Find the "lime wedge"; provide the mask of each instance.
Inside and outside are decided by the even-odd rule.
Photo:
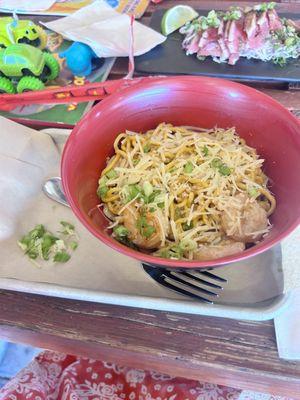
[[[177,5],[167,10],[163,16],[161,24],[161,29],[162,33],[166,36],[175,31],[181,27],[187,22],[192,20],[198,16],[198,14],[192,7],[185,5]]]

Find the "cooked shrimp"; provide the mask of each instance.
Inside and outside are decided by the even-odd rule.
[[[156,210],[154,213],[147,212],[143,215],[132,205],[124,210],[123,214],[123,223],[126,228],[129,232],[129,238],[133,243],[139,247],[146,249],[155,249],[160,247],[164,239],[164,233],[160,221],[162,218],[160,210]],[[142,217],[144,222],[144,223],[142,228],[140,222]]]
[[[249,198],[246,194],[240,193],[232,198],[231,202],[232,204],[231,213],[223,211],[221,218],[221,224],[227,236],[237,241],[241,241],[247,243],[251,243],[261,239],[263,235],[267,232],[268,224],[267,212],[264,208],[260,206],[258,202],[254,199]]]
[[[193,260],[205,261],[219,258],[229,256],[241,252],[245,249],[245,244],[242,242],[238,242],[231,240],[225,240],[220,242],[220,244],[216,245],[203,245],[198,248],[193,254]]]

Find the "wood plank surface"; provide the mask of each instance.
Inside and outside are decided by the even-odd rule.
[[[41,347],[98,359],[102,359],[138,368],[154,369],[175,376],[179,376],[246,389],[284,395],[300,399],[300,363],[283,361],[278,358],[273,325],[272,321],[262,322],[250,322],[190,315],[116,306],[5,291],[0,291],[0,334],[4,339],[32,344]]]

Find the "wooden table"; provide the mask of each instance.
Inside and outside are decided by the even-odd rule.
[[[0,295],[0,337],[7,340],[31,344],[35,346],[109,361],[144,369],[154,369],[163,373],[241,388],[284,395],[300,399],[300,363],[284,361],[278,358],[273,322],[249,322],[156,311],[61,299],[1,290]],[[272,88],[259,86],[262,91],[269,94],[300,117],[300,91],[288,91],[281,88]],[[185,1],[195,7],[205,9],[214,8],[225,8],[238,2],[216,1]],[[112,79],[126,75],[127,61],[121,60],[116,63],[111,75]],[[281,2],[277,8],[282,11],[300,12],[300,1],[292,2]],[[143,19],[146,24],[155,7],[167,8],[184,0],[166,0],[160,6],[151,5]]]

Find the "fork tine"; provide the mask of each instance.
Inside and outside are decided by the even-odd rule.
[[[198,295],[181,288],[174,285],[169,282],[166,282],[165,277],[161,276],[157,277],[156,276],[156,281],[163,286],[176,292],[184,295],[201,301],[210,304],[214,304],[213,301],[210,300]]]
[[[184,280],[179,277],[168,271],[163,271],[163,275],[177,282],[185,285],[186,286],[190,287],[195,290],[202,292],[211,296],[218,296],[218,294],[202,288]]]
[[[223,290],[223,287],[219,285],[206,281],[187,272],[183,271],[179,273],[185,276],[198,282],[210,287],[218,289]]]
[[[212,273],[207,271],[195,271],[198,273],[206,276],[212,279],[214,279],[220,282],[227,282],[227,279],[223,278]]]
[[[206,280],[194,275],[195,274],[199,274],[203,276],[206,276],[211,279],[214,279],[220,282],[227,282],[227,280],[209,272],[205,271],[204,272],[195,270],[189,272],[176,270],[172,271],[160,267],[142,263],[144,269],[146,273],[158,283],[167,288],[181,294],[201,301],[210,304],[215,304],[212,300],[201,296],[193,292],[201,292],[206,294],[209,296],[213,296],[218,297],[217,293],[210,291],[181,278],[187,277],[189,280],[193,280],[200,284],[208,286],[215,289],[222,290],[223,287],[214,283],[206,281]],[[179,284],[178,286],[175,284]]]

